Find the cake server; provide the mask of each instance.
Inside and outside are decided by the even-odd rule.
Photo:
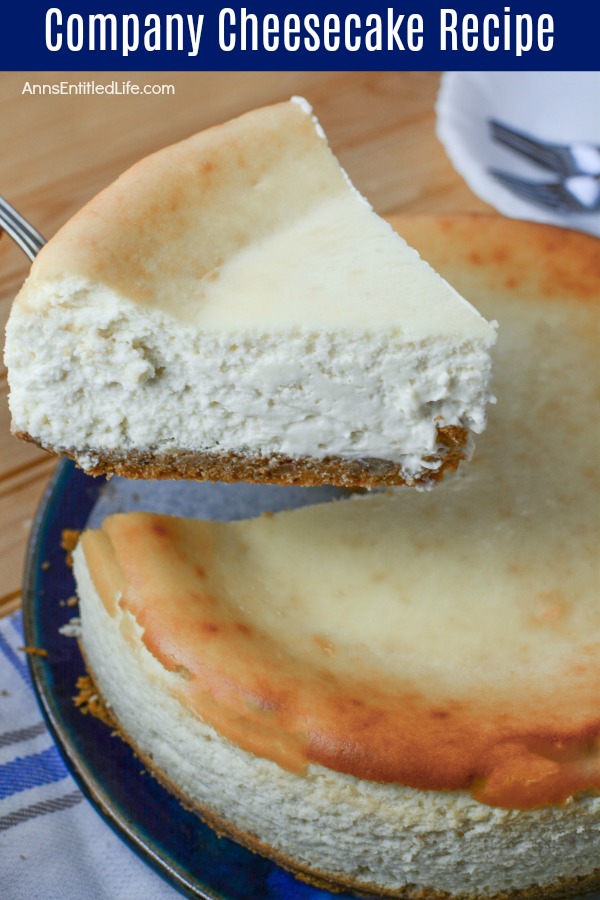
[[[46,242],[40,233],[19,213],[15,209],[5,198],[0,195],[0,226],[17,244],[32,262]]]

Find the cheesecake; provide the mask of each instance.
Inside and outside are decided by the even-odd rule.
[[[158,152],[135,165],[76,214],[41,251],[13,306],[7,328],[6,351],[13,433],[51,451],[73,457],[86,471],[149,478],[176,478],[354,486],[432,484],[472,452],[472,435],[483,431],[490,392],[490,351],[496,330],[444,280],[361,198],[336,160],[306,100],[296,99],[252,112]]]
[[[600,293],[596,239],[547,227],[483,217],[460,216],[398,221],[460,286],[478,289],[483,312],[501,323],[494,365],[497,402],[474,460],[425,494],[401,487],[228,523],[135,511],[111,516],[83,535],[73,555],[81,615],[81,644],[89,671],[123,735],[156,775],[215,827],[317,884],[391,896],[498,900],[579,896],[600,884],[598,837],[600,830],[600,611],[597,603],[599,526],[598,419],[591,412],[600,392],[597,352]]]

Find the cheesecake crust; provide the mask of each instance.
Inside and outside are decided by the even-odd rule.
[[[53,454],[67,456],[79,464],[79,459],[85,455],[92,465],[85,465],[85,471],[92,475],[118,475],[133,479],[181,479],[197,481],[241,482],[307,486],[334,485],[347,488],[366,488],[392,486],[432,485],[442,480],[446,473],[454,471],[462,460],[468,457],[469,431],[463,427],[451,425],[437,428],[438,454],[423,458],[426,463],[441,462],[436,470],[424,468],[415,477],[407,477],[400,463],[379,459],[349,459],[338,456],[326,456],[320,459],[310,456],[294,458],[280,454],[263,457],[231,451],[221,453],[183,449],[166,453],[150,449],[125,449],[117,451],[97,450],[93,448],[57,448],[48,446],[26,432],[14,432],[16,438],[30,442]]]

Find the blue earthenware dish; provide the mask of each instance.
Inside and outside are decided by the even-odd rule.
[[[277,489],[243,485],[213,485],[157,484],[90,478],[68,461],[60,462],[36,515],[30,541],[23,598],[23,614],[27,645],[45,648],[48,657],[29,656],[29,664],[43,714],[70,771],[84,794],[104,819],[129,846],[157,872],[187,896],[231,900],[326,900],[334,895],[302,883],[271,862],[216,834],[194,814],[185,810],[155,779],[142,773],[142,766],[126,743],[111,735],[110,729],[92,716],[83,716],[73,702],[78,677],[85,672],[77,641],[58,632],[78,611],[63,602],[74,594],[74,581],[60,544],[63,529],[82,529],[102,502],[102,494],[112,492],[110,511],[131,506],[166,511],[169,506],[180,509],[183,496],[203,515],[216,509],[216,518],[237,518],[254,506],[258,512],[265,508],[304,505],[307,489]],[[331,499],[332,491],[325,492],[310,501]],[[235,508],[232,516],[222,509],[229,504]],[[341,900],[349,894],[335,894]]]

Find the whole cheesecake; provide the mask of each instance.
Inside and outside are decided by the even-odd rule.
[[[141,161],[84,207],[42,250],[13,306],[7,328],[6,356],[13,432],[54,452],[70,455],[88,472],[133,476],[353,485],[433,483],[471,452],[472,434],[483,431],[489,396],[490,354],[496,331],[407,245],[354,189],[332,153],[306,101],[296,100],[253,112],[167,148]]]
[[[427,494],[402,488],[237,522],[200,521],[137,512],[112,516],[98,530],[85,532],[74,554],[81,611],[82,646],[90,673],[123,734],[157,775],[219,829],[319,884],[408,898],[546,898],[582,895],[600,882],[600,659],[598,449],[598,347],[600,280],[596,239],[551,228],[484,217],[395,219],[394,223],[468,296],[476,291],[483,312],[501,323],[493,386],[499,400],[474,460]]]

